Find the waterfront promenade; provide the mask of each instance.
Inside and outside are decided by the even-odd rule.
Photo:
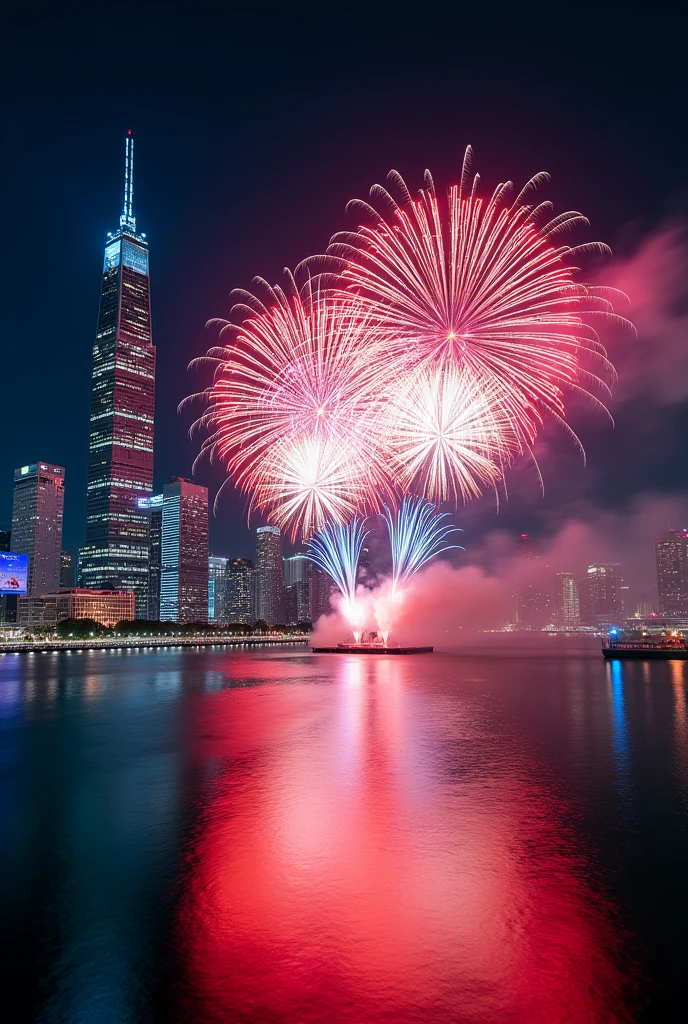
[[[26,641],[19,640],[0,642],[0,655],[10,653],[24,653],[61,650],[104,650],[122,648],[131,649],[164,647],[172,648],[223,647],[251,647],[309,645],[309,637],[302,634],[229,637],[184,636],[174,637],[134,637],[74,639],[58,639]]]

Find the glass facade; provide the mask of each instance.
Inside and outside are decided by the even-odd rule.
[[[208,489],[177,477],[165,487],[162,514],[162,554],[160,600],[160,620],[183,623],[207,623],[208,616]]]
[[[78,578],[81,586],[90,588],[119,587],[136,593],[136,617],[149,617],[149,516],[137,506],[137,497],[152,493],[155,378],[155,349],[152,343],[147,241],[135,232],[135,218],[130,215],[105,247],[101,297],[93,359],[88,480],[86,542],[80,552]],[[133,166],[133,138],[127,138],[127,174]]]
[[[38,596],[58,590],[60,586],[62,530],[64,495],[64,468],[41,462],[15,470],[11,538],[11,551],[29,555],[28,596]]]
[[[280,529],[272,526],[265,526],[257,529],[257,618],[272,626],[283,621],[283,570],[282,541]]]
[[[218,625],[224,625],[230,621],[227,617],[227,568],[228,558],[216,556],[209,556],[208,563],[208,622]]]
[[[227,622],[251,625],[256,621],[254,606],[254,584],[255,570],[254,563],[250,560],[242,558],[238,558],[227,561]]]

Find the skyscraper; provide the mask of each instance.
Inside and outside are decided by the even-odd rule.
[[[39,596],[45,593],[58,591],[60,583],[62,528],[64,496],[64,468],[46,463],[37,463],[15,470],[11,540],[11,551],[29,555],[28,596]]]
[[[311,620],[314,625],[320,616],[331,614],[333,610],[330,601],[332,594],[336,592],[337,588],[330,576],[313,563],[311,567],[309,598]]]
[[[264,621],[270,627],[282,621],[282,610],[283,566],[281,533],[279,528],[272,526],[257,527],[257,618]]]
[[[619,565],[615,563],[589,565],[585,576],[579,582],[579,602],[582,625],[597,626],[612,623],[620,623],[622,616],[621,587],[623,582],[619,573]]]
[[[213,624],[220,625],[226,624],[230,621],[227,617],[227,572],[228,558],[210,555],[208,559],[208,621]]]
[[[306,622],[311,621],[310,599],[310,583],[312,563],[305,553],[299,553],[284,559],[285,615],[287,622]]]
[[[133,205],[134,138],[130,130],[125,139],[124,205],[118,231],[109,234],[105,248],[100,305],[93,359],[88,477],[86,541],[79,554],[79,585],[96,589],[115,586],[136,592],[136,616],[145,617],[148,610],[148,517],[137,508],[137,497],[152,493],[153,465],[155,350],[152,344],[150,303],[148,245],[144,235],[137,233]]]
[[[673,530],[655,541],[657,581],[660,614],[670,616],[688,615],[688,530]]]
[[[145,511],[149,518],[149,545],[147,599],[147,608],[145,616],[150,621],[160,621],[161,560],[162,556],[162,533],[163,493],[155,495],[137,497],[137,506],[140,511]]]
[[[555,578],[556,583],[555,604],[555,619],[556,625],[562,628],[576,627],[580,625],[580,614],[578,588],[576,581],[572,573],[566,572],[558,572]]]
[[[254,563],[250,560],[242,558],[228,560],[227,567],[227,607],[226,611],[228,623],[238,623],[252,626],[256,618],[254,608],[254,578],[255,572]]]
[[[182,478],[174,478],[163,490],[162,529],[162,561],[160,615],[161,620],[182,623],[206,623],[208,619],[208,489]]]

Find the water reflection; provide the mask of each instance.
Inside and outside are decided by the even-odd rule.
[[[571,826],[571,808],[546,785],[534,754],[494,714],[432,678],[433,662],[344,658],[329,661],[336,694],[303,686],[266,688],[257,702],[249,692],[225,691],[212,707],[197,703],[192,724],[198,760],[221,757],[223,768],[210,793],[191,848],[177,928],[183,1019],[203,1022],[321,1021],[327,1006],[327,1021],[545,1022],[623,1020],[622,979],[615,963],[619,945],[609,908],[591,889],[588,862]],[[629,756],[621,677],[611,677],[618,756]]]

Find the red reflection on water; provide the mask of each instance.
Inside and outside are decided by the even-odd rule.
[[[497,1022],[620,1021],[621,979],[612,959],[617,942],[604,908],[590,893],[573,834],[561,825],[566,809],[537,781],[535,764],[490,732],[490,724],[452,691],[422,691],[409,682],[411,669],[388,659],[369,664],[353,657],[341,661],[334,686],[296,685],[225,691],[201,703],[193,733],[204,738],[197,753],[202,760],[223,759],[191,857],[188,883],[179,923],[185,1018],[201,1021]]]

